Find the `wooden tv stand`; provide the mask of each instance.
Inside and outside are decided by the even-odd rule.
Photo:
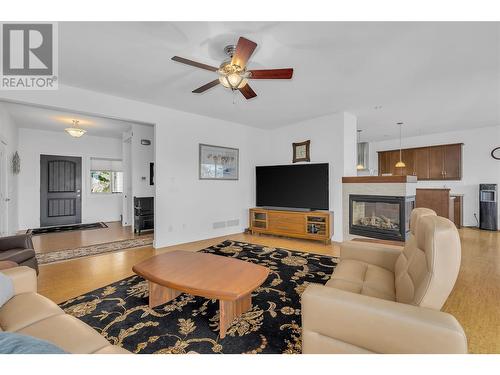
[[[324,241],[327,244],[331,243],[331,238],[333,234],[333,213],[328,211],[297,211],[275,210],[260,208],[250,208],[249,227],[251,234],[258,234],[262,233],[282,236]]]

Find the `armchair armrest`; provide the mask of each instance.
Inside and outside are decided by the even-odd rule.
[[[351,259],[365,262],[382,267],[391,271],[394,271],[396,261],[403,249],[403,246],[387,245],[374,243],[370,243],[358,241],[346,241],[341,244],[340,249],[340,259]]]
[[[421,307],[394,302],[363,295],[356,294],[317,284],[310,284],[302,295],[302,323],[304,332],[315,332],[322,338],[330,338],[342,343],[347,347],[351,346],[377,353],[467,353],[467,341],[463,329],[454,317],[446,313]],[[314,336],[304,335],[303,352],[307,353],[309,347],[313,348],[318,346],[306,340],[314,340]]]
[[[30,267],[24,266],[21,266],[2,270],[1,272],[7,276],[12,280],[14,287],[14,293],[15,295],[32,292],[37,292],[37,280],[36,271]]]
[[[21,235],[17,235],[4,237],[0,238],[0,251],[4,251],[17,248],[24,249],[34,249],[30,233]]]

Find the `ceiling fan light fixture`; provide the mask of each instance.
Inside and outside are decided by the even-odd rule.
[[[244,69],[237,65],[233,65],[229,60],[222,63],[218,71],[220,83],[225,87],[235,90],[245,87],[248,82],[249,73]]]
[[[236,73],[232,73],[228,75],[220,75],[219,80],[222,85],[227,88],[234,90],[242,88],[248,83],[248,79],[244,76],[240,75]]]

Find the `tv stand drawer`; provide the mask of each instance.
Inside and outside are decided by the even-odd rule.
[[[268,229],[271,230],[299,233],[305,233],[306,230],[304,217],[302,215],[286,214],[272,213],[268,213]]]

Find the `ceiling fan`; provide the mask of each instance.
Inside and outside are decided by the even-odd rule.
[[[230,58],[221,63],[219,68],[197,62],[177,56],[172,57],[172,60],[203,69],[219,73],[219,78],[212,81],[192,91],[194,93],[201,93],[219,84],[234,91],[239,90],[247,100],[257,96],[248,83],[248,79],[291,79],[293,74],[293,68],[258,70],[247,70],[246,65],[250,57],[256,48],[258,44],[243,37],[240,37],[236,46],[230,45],[225,47],[224,51]]]

